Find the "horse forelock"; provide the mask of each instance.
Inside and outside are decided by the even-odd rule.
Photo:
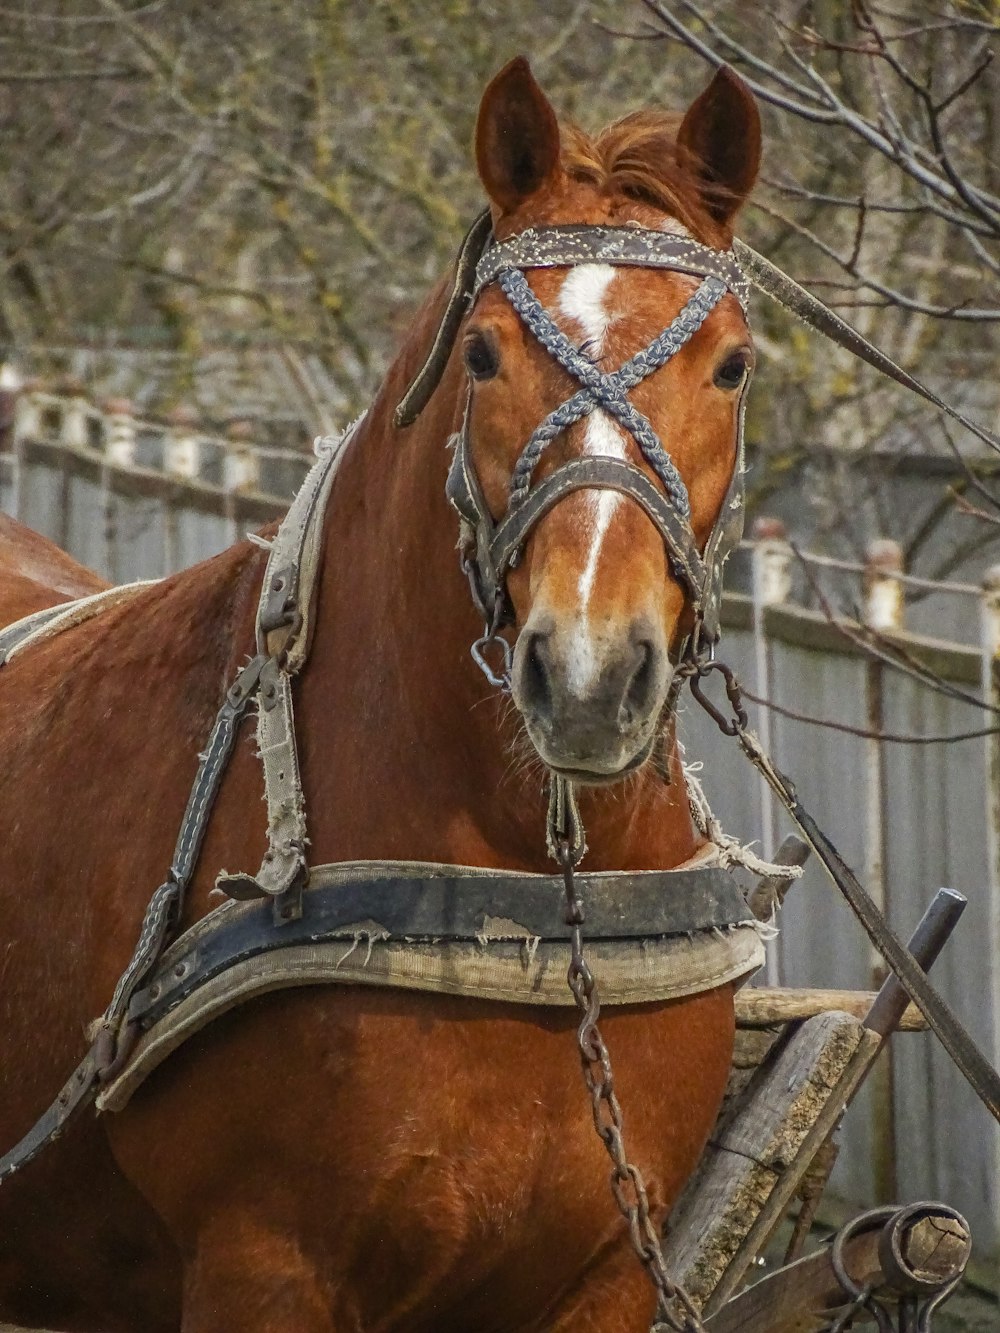
[[[592,136],[574,123],[563,123],[561,165],[570,181],[595,186],[607,197],[638,203],[668,215],[703,243],[720,246],[729,242],[730,233],[713,220],[706,208],[699,163],[690,152],[678,151],[677,133],[683,118],[682,114],[651,107],[628,114]]]

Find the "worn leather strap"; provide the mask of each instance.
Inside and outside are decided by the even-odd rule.
[[[2,666],[21,644],[40,630],[45,628],[49,623],[65,614],[67,608],[65,603],[59,603],[30,614],[0,630],[0,666]]]
[[[733,248],[742,266],[755,287],[806,324],[895,382],[917,394],[956,421],[993,449],[1000,452],[1000,438],[953,407],[880,350],[838,315],[770,261],[742,241],[735,240]]]
[[[737,254],[700,244],[690,236],[631,224],[610,227],[586,224],[569,224],[525,229],[508,239],[490,246],[479,261],[473,297],[507,268],[520,269],[573,266],[590,263],[665,269],[703,277],[712,276],[723,282],[746,310],[749,300],[749,286],[741,270]]]
[[[300,778],[291,680],[306,662],[322,541],[322,520],[337,467],[347,445],[364,419],[364,414],[337,440],[321,441],[319,455],[271,542],[256,617],[257,656],[265,659],[258,686],[258,750],[264,774],[268,846],[257,873],[220,874],[216,886],[228,896],[240,900],[263,896],[273,899],[278,921],[290,919],[298,914],[306,871],[307,831],[305,801]]]
[[[1000,1122],[1000,1075],[981,1052],[972,1037],[909,950],[892,930],[881,911],[832,843],[800,801],[794,785],[773,763],[763,750],[755,735],[745,728],[737,728],[736,734],[743,751],[762,774],[807,841],[846,900],[868,936],[941,1042],[950,1057],[992,1116]]]
[[[36,1157],[47,1145],[60,1136],[69,1120],[79,1111],[93,1102],[99,1082],[99,1074],[95,1043],[71,1075],[51,1105],[35,1123],[24,1137],[0,1158],[0,1183],[4,1182]]]
[[[142,580],[117,586],[67,602],[63,602],[37,611],[0,629],[0,667],[25,650],[129,600],[138,593],[155,584],[159,580]]]
[[[452,352],[459,328],[471,301],[477,265],[492,235],[492,219],[490,209],[485,209],[478,215],[465,237],[456,258],[454,278],[441,320],[425,360],[395,409],[393,423],[396,428],[407,428],[417,419],[437,387]]]
[[[470,868],[451,868],[400,866],[410,873],[398,874],[387,864],[374,873],[365,865],[352,874],[349,865],[312,867],[300,918],[276,929],[266,904],[227,905],[199,922],[174,945],[146,986],[132,998],[128,1019],[149,1026],[204,983],[241,961],[267,952],[359,935],[397,943],[459,941],[482,944],[485,938],[568,942],[561,877],[500,872],[476,873]],[[729,872],[715,866],[701,869],[580,874],[579,879],[586,896],[587,936],[590,942],[683,936],[755,924],[742,893]]]
[[[582,489],[609,489],[617,491],[638,503],[656,527],[667,547],[674,572],[684,585],[692,605],[697,609],[700,605],[705,576],[705,570],[690,529],[655,484],[635,466],[610,456],[589,455],[569,460],[530,490],[522,503],[509,511],[496,528],[489,547],[492,566],[502,575],[534,526],[567,495]]]

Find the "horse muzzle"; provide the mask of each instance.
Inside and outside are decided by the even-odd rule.
[[[603,784],[615,781],[642,765],[652,749],[657,723],[671,683],[672,669],[662,632],[645,619],[636,620],[626,632],[596,633],[584,619],[562,623],[549,616],[531,617],[517,640],[512,678],[512,693],[535,749],[548,767],[578,783]]]

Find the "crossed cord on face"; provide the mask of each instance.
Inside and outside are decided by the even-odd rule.
[[[728,290],[726,284],[714,276],[707,276],[673,321],[656,339],[626,362],[617,372],[604,373],[584,356],[555,323],[535,295],[521,269],[507,268],[498,273],[497,281],[517,314],[540,344],[583,386],[552,412],[535,429],[514,466],[509,488],[509,506],[512,510],[526,499],[536,465],[548,444],[571,425],[601,407],[611,415],[630,433],[663,485],[670,500],[685,522],[690,520],[690,503],[684,483],[648,419],[628,400],[628,391],[664,364],[687,343]]]

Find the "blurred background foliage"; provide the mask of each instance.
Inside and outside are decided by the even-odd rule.
[[[481,200],[470,148],[477,103],[486,80],[513,54],[525,52],[561,115],[592,129],[645,103],[685,106],[712,73],[693,46],[703,43],[781,98],[794,86],[831,89],[850,113],[887,135],[891,151],[879,151],[843,117],[816,119],[767,103],[764,178],[742,221],[742,235],[844,312],[886,350],[993,425],[997,420],[997,319],[966,319],[969,308],[1000,307],[1000,209],[980,218],[951,183],[955,208],[900,165],[902,144],[942,178],[953,168],[982,202],[1000,191],[1000,75],[989,59],[1000,37],[999,0],[904,0],[864,9],[857,0],[705,0],[430,0],[421,7],[374,0],[0,0],[0,356],[30,375],[82,374],[95,392],[125,392],[150,414],[191,402],[204,417],[272,416],[306,436],[356,412],[372,394],[423,292],[448,262]],[[760,302],[754,318],[761,362],[748,429],[759,458],[751,489],[760,505],[808,492],[815,533],[856,551],[874,531],[900,537],[944,567],[962,544],[991,543],[1000,527],[957,514],[936,480],[931,541],[909,510],[887,500],[885,479],[918,458],[935,458],[949,485],[970,466],[966,441],[949,442],[934,414]],[[971,457],[975,475],[991,484],[992,460]],[[945,104],[930,122],[921,88]],[[275,361],[284,368],[280,388],[269,385]]]

